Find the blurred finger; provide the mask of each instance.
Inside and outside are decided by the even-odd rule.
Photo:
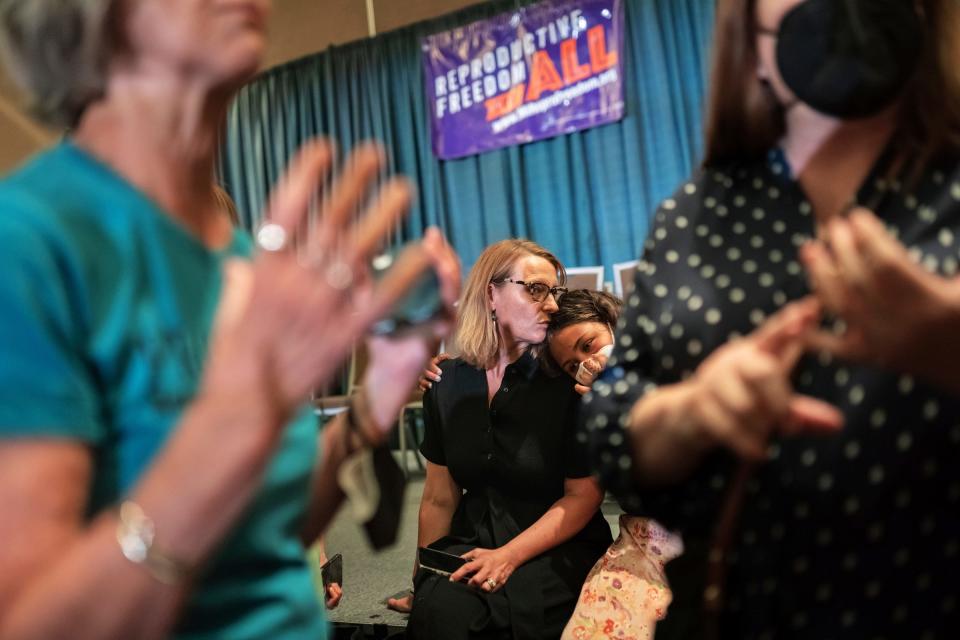
[[[761,460],[765,452],[765,446],[763,441],[758,439],[746,430],[742,429],[735,419],[718,404],[712,401],[700,402],[699,410],[703,422],[703,426],[714,440],[720,444],[729,448],[743,458],[750,460]]]
[[[406,178],[396,177],[390,179],[380,190],[375,200],[360,219],[356,229],[356,235],[347,258],[351,261],[363,260],[381,246],[388,231],[394,227],[395,223],[407,213],[413,194],[413,188]]]
[[[330,169],[332,158],[332,147],[327,140],[313,140],[302,146],[294,157],[279,184],[270,196],[266,211],[266,218],[284,228],[290,238],[296,230],[305,219],[311,203],[316,193]]]
[[[823,351],[841,359],[860,361],[866,356],[861,332],[848,329],[846,333],[840,335],[827,331],[815,331],[805,336],[804,340],[806,350],[812,352]]]
[[[712,393],[714,399],[720,406],[726,414],[730,414],[741,427],[746,427],[750,416],[755,410],[756,400],[739,371],[730,371],[720,379],[714,377]]]
[[[905,247],[891,235],[877,218],[866,210],[860,210],[851,215],[850,222],[851,232],[863,257],[864,262],[878,286],[875,290],[870,291],[872,303],[878,306],[889,296],[891,288],[910,287],[927,275],[911,258]]]
[[[817,324],[820,316],[820,304],[814,297],[810,296],[789,304],[779,311],[771,316],[752,334],[750,339],[754,340],[757,347],[761,350],[781,358],[787,366],[792,366],[792,362],[798,355],[796,351],[797,337]]]
[[[590,391],[590,387],[577,383],[574,388],[577,393],[581,395],[584,395]]]
[[[410,245],[398,256],[393,265],[380,280],[369,298],[358,312],[355,320],[361,327],[368,327],[376,320],[381,318],[389,312],[393,307],[414,284],[425,270],[431,267],[428,256],[420,245]]]
[[[832,256],[820,242],[810,242],[801,247],[800,256],[807,273],[810,287],[827,310],[838,314],[843,310],[845,295],[845,289],[841,281],[837,267]]]
[[[385,153],[380,145],[372,143],[363,143],[355,148],[346,160],[341,173],[333,183],[323,204],[321,224],[314,242],[322,249],[333,245],[336,236],[359,211],[368,197],[370,187],[380,171],[385,159]]]
[[[452,314],[453,305],[459,297],[461,278],[461,272],[460,261],[457,255],[446,241],[439,229],[432,227],[425,232],[423,243],[433,261],[433,265],[441,284],[441,296]]]
[[[910,261],[906,250],[899,241],[890,234],[879,219],[866,209],[860,209],[850,214],[848,219],[851,232],[860,250],[869,263],[896,262],[901,260]]]
[[[843,279],[847,287],[862,291],[867,288],[871,280],[868,270],[849,223],[841,219],[835,219],[829,224],[830,234],[831,252],[834,258],[838,277]]]
[[[807,331],[799,335],[796,339],[784,346],[781,351],[780,359],[780,365],[785,374],[789,374],[793,369],[805,351],[805,343],[802,337],[811,331]]]
[[[765,443],[776,420],[786,413],[786,403],[791,391],[782,367],[767,354],[751,356],[738,360],[736,370],[730,373],[718,388],[717,399],[734,420],[736,428],[758,443]]]
[[[762,422],[764,437],[772,425],[786,414],[788,402],[793,392],[788,377],[788,369],[778,362],[769,360],[764,361],[757,358],[752,361],[743,363],[744,378],[750,393],[756,398],[758,419]]]
[[[808,396],[796,394],[791,399],[787,416],[782,424],[783,432],[789,434],[795,434],[811,432],[824,432],[833,433],[843,429],[844,417],[841,411],[832,405],[821,400]]]

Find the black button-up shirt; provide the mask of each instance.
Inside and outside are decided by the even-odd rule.
[[[548,376],[534,357],[527,353],[506,368],[501,385],[488,408],[488,388],[485,371],[458,359],[441,362],[442,379],[424,394],[425,435],[420,450],[429,462],[447,467],[453,479],[464,492],[452,520],[450,534],[441,545],[465,544],[488,548],[501,547],[540,519],[564,493],[564,479],[590,476],[583,446],[575,438],[579,399],[569,378]],[[588,524],[568,541],[551,549],[519,568],[504,586],[510,605],[509,615],[515,639],[543,637],[544,593],[566,592],[572,605],[592,564],[602,555],[611,540],[609,528],[598,510]]]
[[[503,496],[519,531],[529,527],[557,500],[564,496],[564,478],[582,478],[591,475],[583,447],[576,442],[575,435],[579,399],[568,377],[552,377],[542,371],[535,357],[526,354],[506,368],[501,386],[489,405],[486,372],[457,359],[441,362],[442,380],[424,395],[425,432],[421,451],[428,461],[447,467],[454,480],[466,493],[467,503],[471,493],[484,494],[493,489]],[[463,514],[458,512],[453,533],[474,534],[477,523],[461,521]],[[496,546],[504,545],[508,539],[490,541]]]

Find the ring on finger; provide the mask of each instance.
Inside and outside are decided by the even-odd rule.
[[[485,580],[485,583],[489,588],[494,589],[498,586],[498,581],[492,578],[489,578]]]
[[[326,281],[329,286],[337,290],[342,291],[350,288],[353,283],[353,271],[348,263],[341,261],[335,261],[326,268],[324,275]]]
[[[273,253],[281,251],[287,247],[288,235],[286,231],[281,225],[271,222],[265,222],[259,226],[256,232],[256,243],[262,250]]]

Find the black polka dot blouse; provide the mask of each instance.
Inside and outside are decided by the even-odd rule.
[[[725,599],[719,624],[722,638],[949,638],[960,631],[960,401],[912,378],[837,360],[824,353],[805,357],[794,372],[796,390],[834,403],[845,415],[845,428],[839,435],[775,438],[769,445],[769,462],[759,466],[749,481],[728,559]],[[636,490],[625,426],[631,405],[649,389],[683,380],[712,351],[732,338],[750,333],[783,304],[809,294],[797,248],[815,233],[812,207],[779,151],[772,151],[763,162],[700,172],[660,206],[618,328],[615,350],[606,373],[584,400],[585,415],[579,436],[603,482],[630,513],[652,517],[683,534],[688,553],[668,572],[675,595],[666,621],[658,627],[657,638],[697,637],[707,551],[720,503],[738,462],[726,450],[713,452],[688,480],[665,489]],[[958,271],[960,224],[960,163],[954,158],[931,163],[919,179],[890,175],[881,159],[857,194],[857,201],[873,210],[925,268],[953,277]]]

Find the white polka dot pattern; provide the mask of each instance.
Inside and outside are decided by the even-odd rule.
[[[823,352],[803,359],[794,374],[798,391],[830,400],[845,413],[845,430],[836,437],[777,438],[770,444],[768,463],[758,468],[744,504],[728,575],[729,638],[783,637],[855,638],[951,637],[959,626],[956,580],[960,562],[960,403],[913,379],[842,362]],[[622,433],[634,402],[650,389],[686,379],[705,357],[728,339],[749,333],[786,302],[809,294],[796,249],[815,234],[813,210],[778,153],[763,164],[735,171],[707,170],[679,189],[659,210],[618,334],[633,336],[628,346],[619,340],[607,371],[585,403],[585,424],[600,477],[627,507],[683,531],[710,531],[735,461],[724,451],[707,457],[692,477],[675,487],[637,493],[630,465],[624,466],[631,440]],[[869,178],[857,198],[874,205],[878,214],[924,268],[950,275],[960,272],[960,166],[943,163],[919,181]]]

